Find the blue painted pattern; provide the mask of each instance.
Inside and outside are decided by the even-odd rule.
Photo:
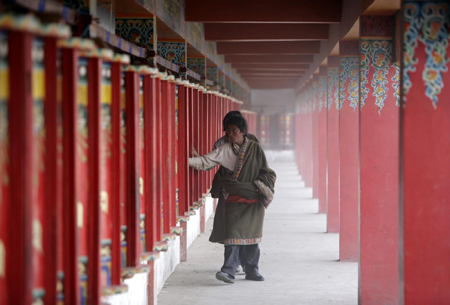
[[[367,76],[370,65],[374,70],[371,85],[373,89],[372,95],[375,97],[375,104],[378,106],[380,114],[387,97],[388,88],[387,86],[388,82],[387,75],[389,71],[392,53],[392,40],[366,40],[361,41],[361,51],[362,55],[361,62],[361,109],[364,105],[363,99],[365,100],[369,91],[371,91],[365,86],[368,82]]]
[[[427,56],[424,70],[422,74],[422,78],[426,87],[425,92],[426,96],[432,101],[432,105],[436,110],[438,102],[438,97],[444,85],[441,73],[448,72],[448,63],[447,50],[449,43],[448,35],[449,33],[449,26],[450,4],[446,2],[405,2],[405,20],[406,26],[404,35],[405,39],[405,53],[404,60],[405,70],[404,74],[405,82],[405,94],[411,89],[412,84],[409,78],[409,74],[416,71],[415,67],[418,63],[418,59],[414,58],[414,54],[419,41],[425,45],[425,51]]]
[[[319,78],[319,103],[318,101],[319,113],[324,105],[324,100],[326,101],[327,84],[327,80],[326,76],[322,76],[320,77]]]

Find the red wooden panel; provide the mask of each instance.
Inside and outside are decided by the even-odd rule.
[[[77,214],[77,228],[79,232],[78,265],[79,263],[80,301],[81,304],[87,304],[88,294],[88,284],[89,234],[89,230],[88,226],[89,220],[89,204],[90,196],[89,192],[90,174],[89,170],[90,154],[91,149],[89,141],[89,126],[90,118],[88,101],[89,99],[89,89],[88,85],[89,71],[88,59],[85,56],[78,59],[78,75],[77,92],[78,130],[76,140],[76,152],[75,156],[78,168],[76,196],[77,200],[76,208]]]
[[[146,198],[147,194],[145,191],[145,184],[147,180],[148,176],[145,170],[146,161],[145,150],[146,143],[145,142],[145,131],[147,127],[144,120],[144,75],[139,75],[139,141],[139,154],[139,166],[140,170],[139,175],[139,184],[140,206],[139,211],[140,215],[139,219],[140,227],[139,232],[140,230],[140,246],[141,252],[145,252],[147,248],[146,243],[146,233],[147,229],[146,224]]]
[[[10,174],[9,163],[9,139],[8,135],[9,123],[8,113],[9,101],[9,64],[7,51],[0,52],[0,97],[0,177],[2,177],[0,183],[0,246],[0,304],[6,304],[8,300],[8,289],[5,271],[7,261],[9,259],[6,255],[7,244],[8,238],[7,229],[9,225],[8,217],[9,197],[9,178]],[[2,50],[8,50],[8,36],[6,32],[0,32],[0,45]]]
[[[223,124],[223,120],[226,114],[225,103],[225,98],[221,96],[220,98],[219,96],[219,125],[220,123],[219,130],[219,137],[217,138],[220,138],[225,135],[225,132]]]
[[[199,90],[198,97],[198,151],[199,155],[204,155],[204,149],[205,151],[204,142],[204,127],[205,129],[204,122],[205,124],[204,115],[204,96],[203,91]],[[205,172],[203,171],[199,171],[199,181],[198,190],[196,198],[196,201],[200,201],[202,197],[203,191],[204,193],[205,177]]]
[[[202,155],[206,154],[210,151],[210,147],[208,139],[209,127],[209,100],[208,98],[209,94],[203,92],[202,95],[201,111],[202,125],[201,131],[202,145]],[[208,182],[209,172],[202,171],[203,176],[202,183],[202,193],[200,198],[202,198],[203,194],[207,192],[207,190],[210,186]]]
[[[56,303],[57,299],[56,287],[57,281],[58,259],[58,241],[57,236],[61,234],[58,224],[57,218],[63,216],[57,212],[61,212],[61,203],[60,196],[62,189],[61,173],[59,168],[61,160],[58,151],[59,137],[58,133],[61,127],[61,119],[59,116],[60,99],[58,99],[58,70],[59,54],[57,48],[57,38],[45,38],[44,54],[45,68],[45,105],[44,109],[45,121],[45,163],[46,167],[45,204],[45,223],[43,235],[43,252],[45,253],[44,270],[45,281],[44,285],[45,295],[44,302],[49,303]]]
[[[189,155],[189,129],[188,106],[189,101],[188,100],[189,96],[187,87],[183,85],[178,85],[178,152],[177,165],[179,189],[178,195],[179,205],[179,215],[184,215],[189,209],[188,198],[189,194],[188,190],[190,183],[190,177],[188,174],[189,168],[187,158]]]
[[[210,143],[208,149],[212,150],[214,144],[217,139],[217,125],[218,123],[216,107],[216,95],[214,94],[210,94],[210,120],[211,118],[210,131],[211,131],[209,139],[210,139]],[[216,169],[214,168],[210,173],[210,179],[209,186],[211,187],[214,176]]]
[[[43,40],[39,38],[34,38],[32,44],[32,64],[33,68],[32,77],[32,96],[33,102],[32,106],[33,116],[33,133],[31,145],[32,159],[32,163],[29,169],[29,174],[32,175],[34,181],[31,191],[32,205],[31,216],[33,237],[32,240],[33,264],[32,277],[33,275],[33,301],[42,301],[45,295],[44,282],[46,255],[43,248],[44,234],[48,233],[44,228],[46,225],[45,220],[46,210],[46,176],[47,170],[46,166],[42,164],[45,160],[46,155],[45,150],[46,139],[45,130],[45,113],[44,109],[45,97],[45,64],[44,60],[45,56],[44,51],[45,46]]]
[[[127,227],[127,211],[128,199],[127,184],[128,182],[126,177],[128,172],[127,165],[127,137],[126,133],[127,127],[126,123],[127,119],[127,111],[126,107],[127,103],[126,90],[127,90],[126,85],[127,80],[126,76],[126,72],[122,71],[120,75],[120,86],[121,90],[120,97],[120,123],[121,121],[120,128],[120,171],[121,175],[120,186],[121,189],[120,194],[120,219],[121,241],[121,266],[126,268],[127,264],[127,244],[128,234],[126,233]]]
[[[207,129],[208,133],[207,138],[206,151],[209,152],[212,150],[212,136],[213,130],[212,103],[212,95],[211,93],[207,93],[207,100],[208,106],[207,113],[208,125]],[[207,189],[208,191],[211,187],[212,178],[211,174],[214,172],[210,170],[210,171],[207,172]]]
[[[164,233],[169,233],[171,225],[170,224],[170,219],[172,211],[171,200],[171,168],[170,164],[172,156],[170,145],[173,145],[170,141],[170,122],[171,114],[169,102],[170,97],[168,80],[161,80],[162,104],[162,150],[164,153],[162,157],[162,161],[163,201],[163,223]]]
[[[111,171],[110,208],[111,234],[111,285],[121,285],[121,242],[120,238],[121,232],[121,212],[122,194],[121,181],[126,179],[122,175],[122,170],[123,164],[121,156],[122,141],[121,134],[121,109],[122,105],[121,94],[121,65],[118,61],[111,63],[111,104],[110,108],[111,136],[111,142],[110,146],[111,152],[111,162],[110,167]]]
[[[400,181],[403,181],[403,201],[400,206],[403,219],[403,246],[402,253],[404,274],[401,274],[401,279],[404,283],[404,304],[450,304],[450,279],[449,275],[450,265],[450,207],[449,203],[450,193],[450,89],[448,85],[450,81],[448,55],[450,51],[448,44],[449,30],[447,25],[450,8],[448,2],[404,2],[405,33],[411,40],[404,41],[403,52],[404,69],[403,74],[403,89],[398,89],[397,94],[404,91],[404,97],[400,125],[402,136],[401,147],[402,169]]]
[[[6,243],[6,264],[5,272],[7,288],[7,304],[30,304],[32,300],[32,294],[31,290],[33,282],[32,273],[32,229],[31,224],[32,210],[32,182],[33,177],[29,171],[33,163],[32,154],[33,106],[31,77],[25,77],[31,75],[32,69],[31,51],[33,38],[31,34],[22,32],[10,31],[9,36],[9,62],[14,63],[14,69],[9,70],[8,132],[9,142],[9,168],[10,172],[9,189],[9,207],[6,208],[8,213],[8,222],[14,225],[15,230],[8,230],[8,235]]]
[[[179,144],[179,96],[180,84],[174,84],[175,89],[174,97],[175,95],[174,120],[174,143],[176,143],[173,148],[174,152],[175,152],[174,157],[174,170],[175,200],[176,204],[175,215],[175,223],[176,221],[176,216],[180,215],[180,211],[179,188],[180,187],[179,180],[179,171],[178,166],[179,166],[178,162],[179,154],[178,148]]]
[[[100,58],[90,58],[88,72],[88,111],[89,115],[88,124],[88,142],[89,148],[88,157],[89,175],[88,173],[89,193],[87,214],[88,248],[88,292],[89,304],[100,304],[100,206],[100,163],[102,139],[100,130],[101,114],[101,92],[102,62]]]
[[[155,110],[155,118],[156,126],[155,124],[154,134],[156,138],[155,146],[156,152],[156,159],[157,163],[156,168],[156,172],[158,183],[156,184],[157,196],[156,206],[157,226],[157,238],[161,238],[163,231],[163,205],[162,207],[163,200],[162,177],[163,177],[162,158],[162,110],[161,79],[157,78],[154,83],[155,98],[152,104]]]
[[[168,221],[169,215],[169,203],[168,205],[169,197],[168,189],[169,185],[168,176],[169,178],[168,169],[168,160],[169,156],[168,147],[168,142],[167,140],[169,131],[168,128],[168,117],[167,96],[168,92],[167,87],[167,80],[161,80],[161,138],[161,151],[164,152],[161,156],[161,178],[162,182],[161,186],[162,194],[162,214],[161,218],[162,226],[162,234],[167,233],[170,228]]]
[[[125,83],[126,89],[126,165],[127,171],[126,180],[127,204],[126,202],[127,214],[127,266],[135,266],[139,265],[140,245],[140,204],[139,181],[140,174],[139,161],[139,77],[137,73],[133,72],[125,72],[126,79]]]
[[[168,83],[168,94],[169,118],[168,116],[169,131],[170,131],[168,140],[169,144],[168,146],[170,151],[169,168],[170,176],[169,183],[169,204],[171,208],[170,211],[169,225],[172,227],[176,225],[177,210],[176,207],[176,199],[177,195],[176,186],[177,175],[175,166],[176,164],[176,149],[177,145],[176,136],[176,92],[175,83],[172,81]]]
[[[64,301],[70,304],[80,304],[80,294],[78,268],[78,264],[79,232],[77,222],[77,202],[78,174],[79,170],[78,166],[77,149],[78,125],[78,92],[77,88],[78,78],[78,52],[74,49],[62,49],[63,104],[63,177],[63,227],[64,245],[63,250],[64,278]]]
[[[158,226],[161,216],[160,210],[161,210],[159,194],[159,189],[160,181],[158,173],[159,160],[158,139],[160,139],[159,130],[160,121],[158,117],[158,104],[160,101],[158,92],[160,79],[146,75],[144,78],[144,120],[146,127],[144,131],[145,151],[145,158],[148,162],[145,163],[145,170],[147,174],[147,178],[144,182],[144,193],[147,194],[143,203],[146,208],[146,237],[147,251],[151,251],[156,243],[160,240],[161,234]]]
[[[193,123],[193,146],[199,154],[200,144],[200,124],[199,105],[199,97],[201,93],[199,90],[194,88],[193,93],[194,97],[193,98],[192,119]],[[201,188],[199,171],[193,171],[193,178],[194,180],[193,185],[193,189],[194,193],[193,200],[195,203],[201,196]]]
[[[187,109],[188,131],[188,156],[192,157],[192,151],[194,147],[194,122],[193,118],[194,96],[194,89],[188,86],[187,91],[188,100],[187,98]],[[192,168],[188,168],[189,180],[189,185],[188,190],[189,194],[187,210],[193,204],[194,200],[195,192],[194,193],[195,175],[196,171]]]

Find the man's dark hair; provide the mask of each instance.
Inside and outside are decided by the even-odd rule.
[[[227,129],[229,125],[236,125],[240,130],[240,131],[244,133],[244,136],[247,136],[248,126],[246,121],[244,117],[235,116],[228,119],[225,124],[225,129]]]
[[[233,117],[243,117],[241,113],[239,112],[241,111],[232,111],[228,112],[225,116],[223,120],[223,131],[227,130],[226,129],[226,124],[227,120]]]

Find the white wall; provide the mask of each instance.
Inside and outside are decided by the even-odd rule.
[[[148,274],[144,273],[140,274],[136,274],[133,278],[125,280],[124,284],[128,285],[128,292],[118,295],[103,298],[102,301],[112,305],[146,305],[147,303]],[[161,291],[166,281],[175,270],[176,266],[180,263],[180,237],[177,236],[174,240],[169,242],[169,247],[167,252],[160,252],[160,258],[155,261],[155,272],[157,279],[157,294]],[[200,210],[196,210],[196,215],[191,216],[187,224],[187,241],[188,249],[200,233],[200,225],[201,219],[200,214]],[[213,200],[211,197],[207,197],[205,203],[205,220],[207,221],[213,213]],[[203,234],[210,234],[208,232]]]

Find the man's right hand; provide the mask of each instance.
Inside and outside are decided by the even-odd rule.
[[[199,156],[195,148],[193,146],[192,151],[193,158],[194,157],[198,157]]]

